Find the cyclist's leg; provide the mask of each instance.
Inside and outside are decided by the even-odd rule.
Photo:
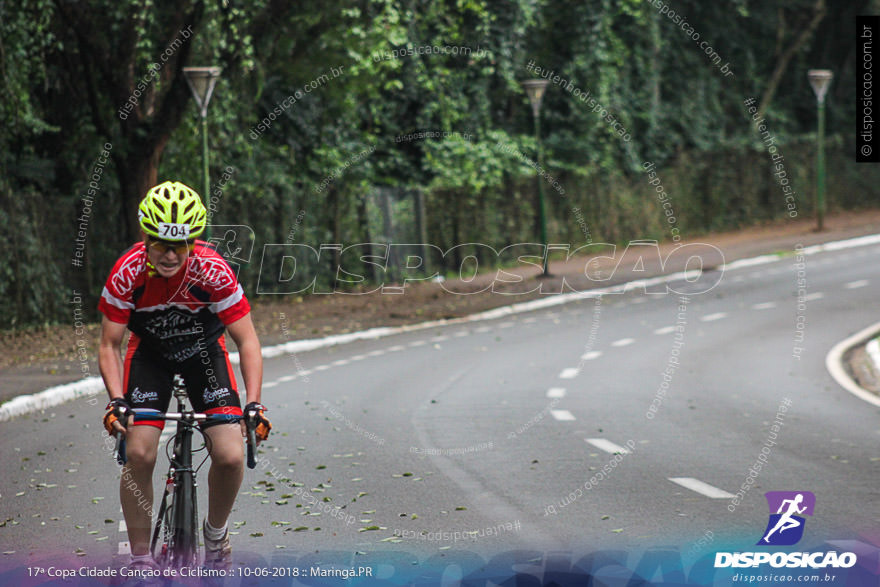
[[[120,499],[127,528],[132,555],[148,555],[151,530],[153,498],[152,476],[157,454],[158,441],[164,422],[157,420],[129,423],[126,438],[126,451],[128,462],[123,468],[120,483]],[[126,355],[124,376],[125,396],[134,410],[140,412],[154,410],[165,411],[170,400],[171,376],[160,367],[160,363],[138,348],[138,339],[133,335]]]
[[[211,464],[208,475],[209,499],[207,521],[213,528],[222,529],[225,525],[239,491],[243,477],[244,453],[240,422],[207,424],[203,428],[208,440],[211,458]],[[184,375],[190,400],[196,411],[241,415],[242,411],[233,371],[228,359],[224,341],[222,337],[218,341],[206,346],[199,356],[187,362]]]
[[[156,459],[157,447],[161,430],[153,426],[131,426],[128,431],[126,439],[126,450],[128,461],[122,470],[122,477],[120,483],[120,500],[127,528],[132,555],[143,555],[149,553],[151,531],[153,496],[152,474]]]
[[[209,493],[208,513],[207,518],[210,525],[215,528],[224,528],[241,485],[243,477],[244,454],[241,430],[238,423],[215,425],[204,431],[210,439],[211,449],[211,464],[208,475]]]

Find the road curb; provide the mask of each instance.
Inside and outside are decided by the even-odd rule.
[[[630,281],[610,287],[587,291],[556,295],[546,298],[513,304],[453,319],[443,319],[395,327],[379,327],[357,332],[330,336],[318,339],[299,340],[262,348],[263,358],[272,358],[287,354],[294,354],[362,340],[373,340],[393,335],[444,326],[494,319],[596,297],[601,295],[625,292],[628,288],[645,287],[698,275],[698,271],[689,271]],[[36,394],[19,396],[0,405],[0,422],[7,421],[14,417],[41,410],[81,397],[96,395],[105,389],[101,377],[90,377],[82,380],[50,388]],[[826,251],[832,251],[876,244],[880,244],[880,233],[808,246],[797,250],[798,254],[807,256]],[[724,272],[781,261],[787,259],[776,254],[763,254],[726,263],[717,270]],[[239,361],[238,353],[229,353],[230,361],[236,365]]]
[[[866,390],[856,383],[847,373],[843,365],[843,356],[851,349],[875,337],[880,331],[880,322],[877,322],[852,335],[835,345],[826,356],[826,368],[839,385],[857,397],[875,406],[880,407],[880,397]],[[872,360],[877,364],[877,360],[872,356]]]

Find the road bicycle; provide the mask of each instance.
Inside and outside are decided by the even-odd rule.
[[[172,392],[177,401],[177,412],[162,412],[134,413],[134,421],[153,420],[177,421],[176,433],[166,444],[166,455],[170,464],[154,530],[152,534],[150,550],[155,561],[163,568],[197,567],[199,563],[199,530],[196,475],[208,458],[208,439],[196,424],[206,422],[237,422],[244,419],[247,426],[247,466],[252,469],[256,466],[254,446],[256,446],[254,428],[245,416],[226,414],[212,414],[200,413],[185,409],[187,396],[183,377],[175,374]],[[127,462],[124,437],[117,434],[116,447],[117,462],[122,465]],[[192,446],[195,431],[203,436],[203,446],[194,450]],[[193,455],[205,450],[204,458],[194,468]]]

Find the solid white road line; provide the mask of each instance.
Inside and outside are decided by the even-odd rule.
[[[606,439],[600,438],[590,438],[585,440],[586,442],[602,450],[611,454],[628,454],[631,452],[628,448],[620,446]]]
[[[636,339],[630,338],[624,338],[615,341],[611,343],[611,346],[616,347],[620,347],[627,346],[634,343]]]
[[[729,315],[725,312],[719,312],[700,317],[700,320],[704,322],[709,322],[719,320],[727,317]]]
[[[673,478],[669,478],[669,480],[681,486],[710,498],[717,499],[732,499],[734,495],[697,479],[688,477],[677,477]]]
[[[835,345],[826,356],[826,368],[839,385],[854,395],[871,404],[880,407],[880,398],[859,386],[848,374],[843,366],[843,355],[850,348],[875,336],[880,332],[880,321],[868,327]]]
[[[566,410],[551,410],[551,414],[556,420],[563,421],[573,421],[576,419],[570,411]]]
[[[559,378],[564,379],[572,379],[576,377],[579,373],[579,369],[575,368],[566,368],[559,374]]]
[[[553,399],[564,398],[566,392],[565,388],[560,388],[556,387],[554,388],[550,388],[546,393],[546,397]]]
[[[591,351],[581,355],[581,360],[592,360],[597,358],[601,356],[603,352],[599,351]]]
[[[279,345],[262,347],[262,353],[264,358],[309,351],[361,340],[375,340],[393,335],[455,324],[474,323],[566,304],[572,302],[599,297],[606,293],[624,292],[632,283],[624,283],[607,289],[556,295],[546,298],[501,307],[460,318],[435,320],[412,325],[395,327],[379,327],[357,332],[312,339],[292,341]],[[48,408],[76,398],[98,394],[105,390],[101,377],[94,376],[72,383],[53,387],[36,394],[17,397],[0,405],[0,423],[17,416]],[[880,235],[871,235],[805,247],[798,252],[804,255],[811,255],[822,252],[863,247],[880,243]],[[780,262],[779,255],[764,255],[723,264],[722,270],[728,272],[745,267]],[[645,280],[635,280],[646,283],[672,283],[682,279],[685,273],[675,273]],[[229,354],[230,363],[239,364],[240,358],[236,351]],[[480,327],[475,332],[489,331],[490,327]],[[732,281],[737,282],[742,280],[742,275],[736,275]]]

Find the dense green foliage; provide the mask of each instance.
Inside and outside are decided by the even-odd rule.
[[[180,69],[186,65],[221,65],[224,70],[208,112],[214,223],[251,226],[253,253],[240,274],[248,292],[256,291],[263,246],[268,243],[430,242],[445,250],[459,243],[482,242],[494,246],[537,240],[537,181],[545,181],[551,242],[622,241],[639,238],[670,239],[670,225],[642,166],[651,161],[673,205],[677,228],[684,237],[789,216],[768,155],[748,117],[744,101],[754,97],[785,159],[800,217],[812,214],[817,109],[805,70],[822,67],[836,72],[827,105],[828,192],[831,209],[876,205],[877,166],[854,164],[854,15],[878,11],[870,1],[778,0],[676,1],[667,6],[685,18],[677,23],[659,10],[663,1],[557,0],[374,0],[174,2],[22,0],[14,5],[0,0],[0,231],[0,325],[7,327],[70,319],[64,304],[74,288],[94,303],[113,260],[137,237],[134,206],[147,187],[158,180],[179,179],[201,190],[201,125]],[[537,76],[529,63],[566,80],[548,85],[541,114],[546,178],[537,177],[532,112],[518,81]],[[85,206],[89,211],[82,267],[72,264]],[[84,200],[106,144],[113,146],[92,200]],[[332,280],[336,257],[309,268],[324,287]],[[695,32],[716,51],[718,63],[692,38]]]

